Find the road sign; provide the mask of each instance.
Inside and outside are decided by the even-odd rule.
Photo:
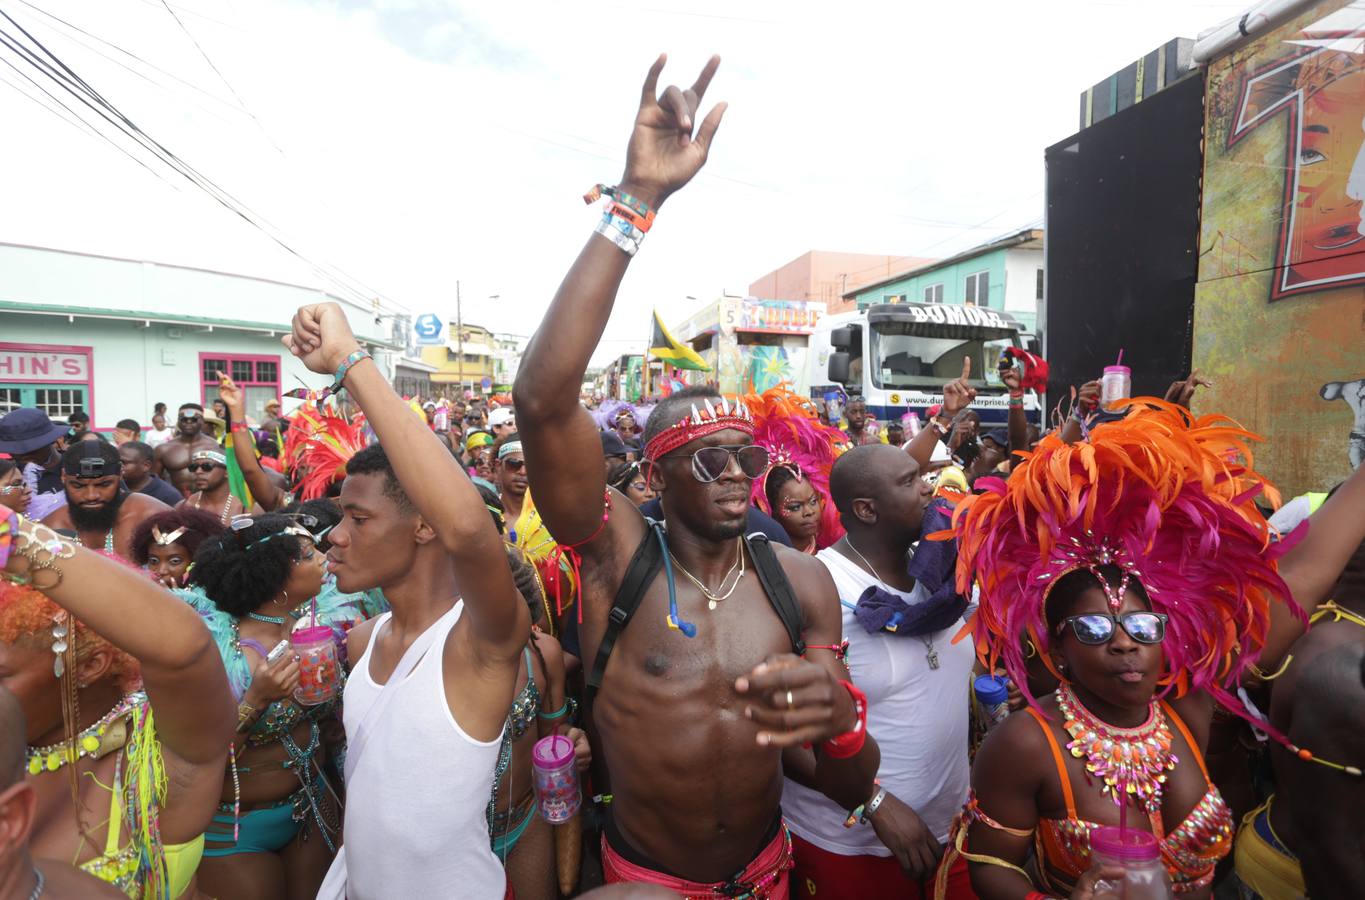
[[[481,384],[482,391],[486,392],[490,391],[492,386],[492,381],[490,377],[485,377],[481,379],[480,385]]]
[[[416,343],[421,346],[440,346],[446,344],[446,329],[444,320],[434,312],[418,315],[414,320],[413,329],[416,339]]]

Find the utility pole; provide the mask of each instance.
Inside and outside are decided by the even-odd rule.
[[[458,356],[457,367],[457,399],[463,399],[463,342],[462,311],[460,285],[458,279],[456,283],[457,303],[457,352]]]

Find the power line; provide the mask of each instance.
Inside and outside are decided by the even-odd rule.
[[[37,51],[0,28],[0,42],[87,107],[106,122],[204,192],[221,205],[264,234],[284,250],[311,267],[316,274],[329,280],[351,296],[351,302],[368,309],[372,302],[381,298],[381,294],[343,271],[327,264],[315,261],[294,247],[277,228],[145,132],[125,114],[105,98],[6,12],[0,9],[0,15],[24,35]],[[385,298],[393,306],[404,308]],[[124,153],[131,156],[125,148],[119,147]]]
[[[236,111],[246,113],[246,110],[189,81],[183,79],[128,50],[73,23],[35,5],[28,0],[18,0],[24,5],[36,12],[70,29],[112,49],[216,102]],[[164,90],[169,88],[74,36],[68,35],[67,37],[102,57]]]
[[[262,134],[271,145],[283,156],[283,151],[271,137],[257,116],[249,110],[241,97],[188,29],[167,0],[162,0],[162,4],[166,10],[195,47],[206,62],[227,88],[244,112],[255,122]]]

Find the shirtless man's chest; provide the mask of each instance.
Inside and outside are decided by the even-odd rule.
[[[700,879],[725,880],[754,856],[778,813],[781,790],[780,752],[757,745],[758,727],[744,716],[748,700],[736,691],[735,682],[771,655],[793,652],[788,635],[754,574],[748,573],[730,597],[709,610],[707,599],[683,577],[675,577],[680,618],[697,625],[697,636],[689,638],[667,624],[668,594],[666,575],[659,573],[616,643],[593,708],[593,725],[612,781],[613,812],[618,828],[631,844],[669,870]],[[584,666],[592,668],[613,599],[589,575],[583,632]]]

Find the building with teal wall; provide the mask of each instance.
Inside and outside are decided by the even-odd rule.
[[[1043,296],[1043,230],[1027,229],[968,250],[946,259],[915,268],[848,293],[844,298],[854,300],[858,309],[878,304],[910,301],[982,306],[1007,312],[1022,323],[1029,332],[1036,332],[1038,312]]]

